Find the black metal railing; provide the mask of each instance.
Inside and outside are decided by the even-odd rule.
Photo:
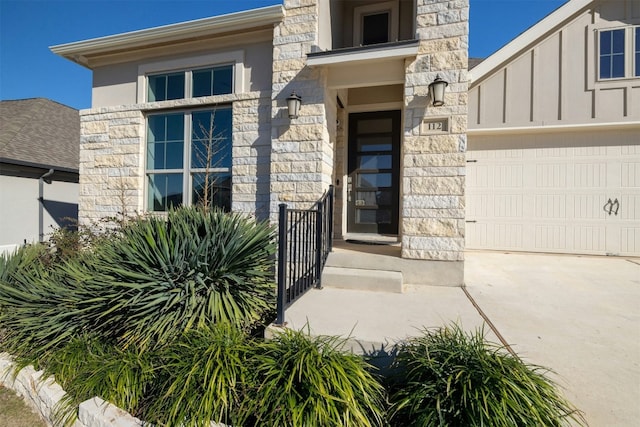
[[[277,315],[276,324],[284,325],[284,313],[287,307],[312,287],[321,288],[321,275],[327,258],[332,249],[334,188],[331,186],[315,204],[313,208],[305,210],[295,209],[289,209],[286,204],[279,204],[279,228],[277,278],[278,285],[277,294]]]

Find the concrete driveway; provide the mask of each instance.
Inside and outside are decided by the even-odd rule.
[[[314,334],[349,336],[367,345],[387,344],[418,333],[420,328],[442,326],[458,321],[467,331],[479,327],[488,319],[498,332],[525,361],[551,368],[557,373],[556,380],[563,388],[568,399],[584,412],[589,426],[637,426],[640,419],[640,259],[470,251],[466,253],[465,278],[467,295],[460,287],[416,286],[401,294],[330,288],[310,291],[286,311],[288,326],[299,329],[307,325]],[[498,337],[485,326],[490,340],[497,341]]]
[[[509,254],[486,252],[468,252],[466,256],[465,277],[468,292],[514,350],[527,361],[552,368],[558,375],[557,381],[564,387],[566,396],[579,408],[583,410],[590,426],[637,426],[640,422],[640,259],[555,255]]]

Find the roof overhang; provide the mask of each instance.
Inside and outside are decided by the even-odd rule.
[[[375,62],[395,60],[418,56],[419,39],[406,41],[364,46],[311,53],[307,55],[307,66],[319,66],[346,65],[360,64],[366,62]]]
[[[405,80],[405,59],[418,56],[419,40],[406,41],[358,47],[311,53],[307,55],[307,65],[311,67],[318,67],[325,68],[328,72],[327,87],[334,89],[350,88],[402,84]]]
[[[266,7],[184,22],[135,31],[59,45],[51,46],[50,50],[54,53],[88,68],[91,68],[89,56],[104,55],[114,52],[138,49],[159,44],[177,42],[187,39],[203,38],[231,32],[244,31],[250,29],[273,25],[281,21],[284,16],[284,8],[280,5]]]
[[[499,67],[513,58],[520,52],[524,50],[529,46],[533,44],[543,36],[564,23],[569,18],[589,6],[594,0],[570,0],[561,6],[497,51],[488,57],[470,71],[470,86],[473,86],[490,75]]]

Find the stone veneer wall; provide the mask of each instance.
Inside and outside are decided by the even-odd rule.
[[[124,210],[128,215],[146,211],[145,189],[146,185],[145,170],[146,142],[145,113],[168,108],[202,108],[233,104],[232,205],[233,210],[257,215],[261,219],[268,218],[269,202],[269,169],[271,98],[269,92],[248,92],[248,93],[224,95],[141,104],[81,110],[80,175],[79,216],[81,225],[89,225],[105,217],[119,217]]]
[[[307,208],[320,197],[332,181],[333,167],[333,149],[327,123],[325,102],[326,98],[324,84],[326,77],[321,70],[311,69],[306,66],[306,56],[318,42],[318,0],[284,0],[284,6],[286,11],[283,21],[275,27],[273,44],[272,125],[271,138],[272,142],[271,161],[271,219],[276,220],[279,203],[285,203],[294,208]],[[303,99],[299,118],[290,120],[287,113],[286,99],[294,91]]]
[[[402,203],[402,258],[459,261],[464,259],[464,233],[465,227],[464,202],[468,83],[467,71],[468,51],[468,0],[417,0],[417,35],[420,40],[419,52],[416,59],[407,60],[405,84],[405,98],[402,185],[404,197]],[[433,82],[438,74],[449,83],[446,94],[444,107],[432,107],[428,94],[428,85]],[[436,135],[428,134],[422,126],[423,119],[431,117],[449,117],[449,132]]]

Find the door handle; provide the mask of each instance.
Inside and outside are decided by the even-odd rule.
[[[610,216],[613,208],[613,203],[610,197],[603,207],[603,210]]]
[[[620,206],[620,204],[617,198],[616,198],[614,202],[613,202],[611,206],[610,213],[610,215],[612,210],[614,214],[615,215],[617,216]],[[613,210],[614,208],[615,205],[615,210]]]

